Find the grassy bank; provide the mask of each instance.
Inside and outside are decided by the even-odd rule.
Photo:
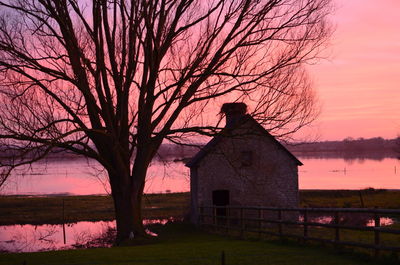
[[[390,260],[375,261],[363,256],[339,253],[327,248],[320,248],[312,246],[305,247],[297,244],[259,241],[246,241],[214,235],[204,233],[187,225],[175,224],[153,227],[152,230],[159,233],[159,237],[151,244],[133,246],[117,247],[106,249],[95,249],[62,251],[35,253],[7,254],[0,255],[0,264],[9,265],[51,265],[58,264],[71,265],[96,264],[100,265],[104,264],[123,265],[161,264],[165,265],[176,264],[188,265],[197,264],[207,265],[216,264],[221,264],[222,251],[224,251],[226,264],[232,265],[239,264],[243,265],[252,264],[276,264],[281,265],[288,264],[327,265],[341,264],[345,265],[378,264],[393,264]]]
[[[108,196],[63,196],[41,197],[13,196],[0,196],[0,225],[15,224],[42,224],[44,223],[55,224],[63,222],[63,203],[64,205],[64,217],[66,222],[110,220],[114,220],[114,213],[112,199]],[[306,190],[300,191],[301,206],[314,207],[363,207],[372,208],[376,207],[397,209],[400,208],[400,191],[396,190],[378,190],[369,189],[361,191],[347,190]],[[180,218],[187,214],[189,208],[190,198],[189,193],[171,193],[167,194],[153,194],[145,195],[143,211],[145,218],[157,218],[176,217]]]
[[[89,196],[61,196],[39,197],[17,196],[0,196],[0,225],[19,224],[57,224],[63,222],[63,208],[64,210],[64,218],[65,222],[89,221],[114,220],[114,209],[113,202],[110,196],[99,196],[91,195]],[[145,195],[144,200],[143,213],[145,218],[151,219],[155,218],[178,217],[182,217],[188,211],[189,205],[189,193],[172,193],[170,194],[155,194]]]
[[[371,189],[355,190],[304,190],[300,191],[300,199],[302,207],[326,207],[349,208],[375,208],[400,209],[400,190],[393,190],[375,189],[369,188]]]

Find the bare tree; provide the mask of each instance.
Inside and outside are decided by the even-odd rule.
[[[219,130],[218,122],[205,114],[223,101],[244,101],[253,109],[251,114],[276,136],[287,136],[306,125],[315,118],[315,98],[303,67],[305,63],[315,62],[331,31],[326,18],[331,9],[330,0],[271,0],[267,1],[245,0],[145,0],[141,1],[115,0],[0,0],[0,93],[0,137],[3,150],[1,166],[7,170],[45,158],[48,153],[61,150],[69,151],[98,161],[107,171],[114,201],[117,226],[117,242],[128,238],[130,234],[144,235],[141,212],[141,203],[147,169],[163,140],[179,141],[185,134],[211,135]]]

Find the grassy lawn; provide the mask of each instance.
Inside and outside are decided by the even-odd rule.
[[[114,220],[114,213],[112,199],[108,196],[62,196],[40,197],[14,196],[0,196],[0,225],[15,224],[58,224],[63,222],[62,214],[63,204],[64,200],[65,209],[65,222],[89,221],[110,220]],[[370,208],[376,207],[398,209],[400,208],[400,191],[366,189],[361,191],[354,190],[306,190],[300,191],[300,196],[301,206],[314,207],[361,207],[361,199],[365,207]],[[168,194],[151,194],[145,195],[143,212],[145,218],[155,218],[182,217],[188,212],[190,200],[190,193],[172,193]]]
[[[369,244],[374,244],[374,231],[361,231],[346,229],[340,229],[340,240],[346,242],[353,242]],[[308,236],[312,238],[319,238],[333,241],[335,238],[335,230],[322,227],[308,227]],[[380,244],[383,246],[400,247],[400,235],[396,234],[382,233],[380,235]],[[282,230],[284,234],[303,236],[304,231],[302,226],[290,225],[285,225]],[[351,246],[340,246],[340,248],[350,250],[356,253],[364,254],[370,256],[374,256],[374,250],[366,248]],[[278,226],[271,225],[271,227],[267,227],[263,229],[265,231],[278,233]],[[249,238],[259,238],[259,233],[255,232],[247,232],[246,237]],[[307,240],[307,246],[312,245],[321,245],[322,243],[311,240]],[[388,228],[400,230],[400,224],[395,224],[385,227]],[[391,256],[393,252],[381,250],[381,254],[385,256]],[[239,235],[240,231],[231,231],[230,235]],[[275,239],[278,237],[270,237],[270,239]],[[333,247],[331,243],[329,246]]]
[[[109,265],[172,264],[192,265],[197,264],[221,264],[221,254],[224,250],[226,264],[232,265],[237,264],[243,265],[250,264],[305,264],[309,265],[316,264],[330,265],[339,264],[343,265],[362,264],[396,264],[388,260],[375,261],[363,256],[339,253],[331,249],[311,246],[302,246],[298,244],[260,241],[246,241],[209,234],[199,231],[188,225],[178,224],[170,224],[163,227],[159,226],[153,227],[152,230],[159,233],[159,237],[150,244],[131,246],[117,247],[106,249],[99,248],[95,249],[60,251],[36,253],[6,254],[0,254],[0,265],[19,265],[23,264],[30,265],[48,265],[63,264],[67,265],[105,264]]]

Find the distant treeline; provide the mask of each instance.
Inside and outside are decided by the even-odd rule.
[[[368,139],[361,138],[355,139],[351,138],[347,138],[342,141],[327,141],[307,143],[293,144],[287,145],[287,148],[294,153],[303,156],[319,156],[323,155],[325,157],[356,157],[376,159],[381,159],[385,157],[400,157],[400,138],[390,139],[384,139],[380,137],[377,137]]]
[[[380,137],[377,137],[368,139],[361,138],[355,139],[351,138],[347,138],[341,141],[331,141],[311,142],[295,144],[284,144],[290,151],[299,156],[306,157],[329,157],[334,158],[339,157],[347,159],[354,159],[361,158],[376,159],[380,160],[386,157],[400,157],[400,138],[390,139],[384,139]],[[190,158],[201,148],[201,144],[197,147],[171,144],[163,144],[159,150],[158,154],[159,154],[158,158],[168,160]]]
[[[334,158],[338,157],[352,159],[356,158],[381,159],[387,157],[400,158],[400,137],[393,139],[384,139],[380,137],[367,139],[361,138],[355,139],[351,138],[347,138],[341,141],[328,141],[299,143],[295,144],[291,143],[284,145],[297,156],[306,157],[327,157]],[[186,160],[193,156],[201,149],[204,144],[199,144],[196,146],[169,144],[162,144],[158,151],[155,159],[168,161],[177,160]],[[48,154],[47,158],[52,159],[73,159],[79,158],[79,156],[55,147],[52,153]],[[0,160],[5,157],[10,155],[15,151],[8,149],[0,148]]]
[[[187,160],[196,154],[204,145],[204,144],[193,145],[188,145],[166,144],[162,144],[159,149],[156,156],[156,159],[163,160]]]

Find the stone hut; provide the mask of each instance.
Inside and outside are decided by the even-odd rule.
[[[298,207],[299,200],[298,195],[298,167],[303,164],[254,119],[246,113],[247,106],[243,103],[227,103],[222,106],[222,111],[226,117],[226,127],[201,149],[186,165],[190,170],[191,206],[191,222],[197,223],[199,206],[205,206],[216,205],[220,206],[227,205],[238,206],[293,207]]]

